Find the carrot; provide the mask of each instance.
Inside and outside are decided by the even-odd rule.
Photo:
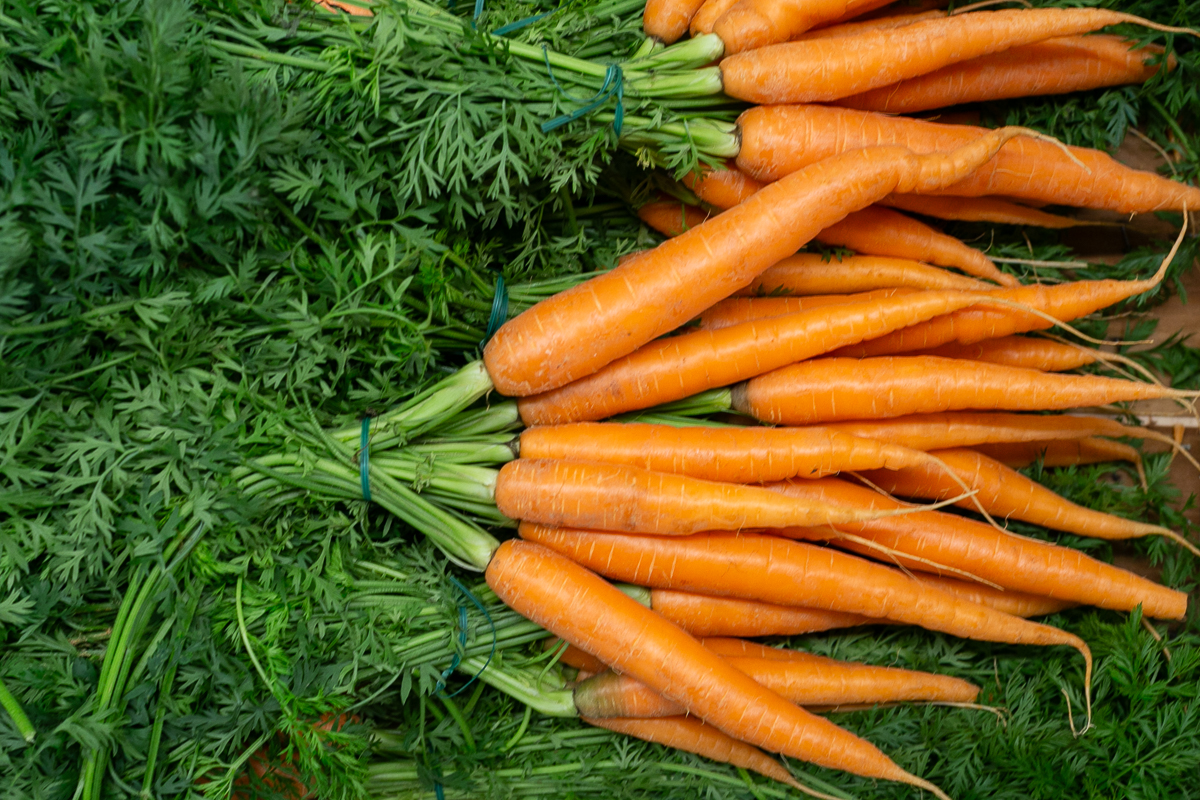
[[[880,204],[940,219],[1032,226],[1053,229],[1060,229],[1082,226],[1111,224],[1106,222],[1081,220],[1049,213],[995,197],[956,197],[909,195],[894,195],[881,199]]]
[[[874,623],[879,621],[861,615],[818,609],[808,609],[737,598],[719,597],[668,589],[651,589],[651,608],[697,637],[796,635]]]
[[[800,425],[843,420],[876,418],[974,408],[1009,410],[1055,410],[1142,399],[1192,397],[1197,394],[1155,385],[1088,375],[1061,375],[999,365],[926,356],[864,358],[838,358],[815,359],[779,369],[733,388],[733,408],[761,420],[775,424]]]
[[[935,348],[914,352],[913,355],[926,355],[986,362],[1049,372],[1059,372],[1071,370],[1093,363],[1098,359],[1095,352],[1080,346],[1047,339],[1009,336],[968,344],[950,343]]]
[[[820,24],[845,18],[850,15],[867,12],[887,4],[890,0],[740,0],[715,22],[712,31],[721,37],[726,53],[737,53],[792,39]]]
[[[1032,594],[997,588],[978,583],[942,576],[934,575],[914,570],[911,574],[916,580],[973,603],[978,603],[1015,616],[1024,617],[1042,616],[1075,606],[1073,602],[1047,597],[1041,594]]]
[[[723,300],[706,310],[699,318],[700,329],[713,330],[724,328],[754,320],[774,318],[822,307],[850,304],[904,295],[911,295],[915,290],[900,288],[886,288],[851,294],[810,295],[798,297],[772,297],[756,298],[734,297]]]
[[[735,637],[700,637],[701,643],[711,651],[723,657],[763,659],[781,661],[803,661],[812,657],[803,651],[774,647]]]
[[[684,177],[683,182],[689,188],[703,201],[721,210],[726,210],[743,202],[767,185],[752,178],[732,165],[727,164],[725,169],[709,169],[699,176],[691,173]]]
[[[795,652],[790,660],[718,654],[730,664],[770,690],[799,705],[812,706],[889,703],[903,701],[948,702],[974,702],[980,688],[960,679],[928,673],[848,662]],[[658,694],[635,679],[606,670],[578,684],[574,693],[576,706],[584,717],[665,717],[687,713],[684,708]]]
[[[1018,469],[1040,461],[1047,467],[1058,467],[1114,461],[1129,461],[1141,467],[1141,456],[1137,449],[1127,444],[1101,438],[1087,437],[1063,441],[1035,441],[979,444],[972,447],[982,454],[1014,469]]]
[[[702,5],[704,0],[647,0],[643,15],[643,28],[646,34],[668,44],[677,40],[686,32],[693,17]]]
[[[703,223],[710,215],[698,208],[675,200],[661,200],[645,204],[637,210],[639,218],[651,228],[669,237],[676,236]]]
[[[1092,35],[1055,38],[975,58],[870,91],[841,98],[836,103],[845,107],[892,113],[910,113],[967,103],[1066,93],[1147,81],[1158,71],[1158,65],[1147,63],[1164,52],[1160,47],[1133,48],[1135,43],[1118,36]]]
[[[539,459],[521,459],[507,463],[499,472],[494,491],[496,506],[506,517],[549,525],[566,525],[634,533],[682,535],[715,528],[729,530],[857,521],[864,518],[861,512],[836,512],[830,517],[819,507],[798,503],[762,487],[711,481],[624,466]],[[880,512],[868,512],[867,517],[878,516]]]
[[[719,19],[714,29],[730,55],[721,61],[721,79],[726,95],[756,104],[828,102],[923,75],[953,64],[1044,40],[1095,31],[1118,23],[1131,23],[1158,30],[1168,29],[1133,15],[1096,8],[1051,8],[981,11],[924,20],[890,30],[874,30],[839,38],[786,42],[799,30],[781,37],[740,31],[741,15],[736,13],[746,0]],[[1188,30],[1175,28],[1173,33],[1195,33]]]
[[[693,38],[706,34],[712,33],[713,26],[720,17],[740,0],[706,0],[694,16],[689,27],[689,32]]]
[[[889,30],[909,25],[923,20],[942,18],[948,14],[944,9],[928,9],[910,14],[886,16],[856,21],[849,21],[839,24],[816,28],[793,38],[802,41],[821,39],[841,38],[876,30]]]
[[[549,637],[546,641],[544,646],[546,650],[562,649],[558,657],[560,662],[578,670],[595,674],[604,672],[608,669],[607,665],[592,655],[572,645],[567,644],[557,637]]]
[[[1006,127],[951,153],[915,157],[903,148],[869,148],[848,153],[797,172],[761,190],[745,202],[658,246],[652,251],[535,305],[501,327],[484,348],[483,360],[494,387],[504,394],[522,396],[550,390],[593,372],[694,317],[697,313],[742,287],[769,266],[790,255],[820,231],[848,214],[894,191],[921,192],[951,183],[972,171],[1021,130]]]
[[[689,717],[680,716],[660,719],[582,718],[589,724],[644,740],[703,756],[709,759],[753,771],[815,797],[828,799],[832,796],[814,791],[797,782],[783,766],[756,748],[723,733],[713,726]]]
[[[820,232],[815,238],[824,244],[845,247],[863,254],[909,259],[947,267],[955,267],[970,275],[990,280],[1005,286],[1019,286],[1015,277],[1001,272],[983,253],[925,224],[893,210],[878,206],[872,206],[849,215],[840,222]]]
[[[888,549],[888,558],[906,567],[938,573],[927,564],[931,563],[968,574],[979,580],[1004,588],[1119,611],[1129,611],[1141,603],[1147,616],[1179,620],[1186,614],[1187,595],[1099,561],[1076,550],[1009,534],[964,517],[931,511],[863,523],[778,531],[781,536],[830,542],[864,555],[878,555],[866,543],[874,543]],[[772,488],[798,500],[862,510],[900,509],[906,505],[870,489],[831,478],[773,484]],[[961,461],[953,458],[951,464],[960,465]]]
[[[820,429],[748,427],[692,427],[637,423],[573,423],[527,428],[520,436],[519,447],[522,458],[564,460],[626,465],[642,470],[688,476],[704,480],[745,484],[823,475],[843,471],[895,469],[932,463],[936,469],[936,459],[923,452]]]
[[[715,330],[699,330],[649,343],[632,354],[614,361],[591,375],[560,388],[520,400],[518,407],[525,425],[594,420],[687,397],[710,388],[724,386],[806,359],[962,308],[992,301],[992,293],[921,292],[850,304],[817,308],[779,317],[751,321]]]
[[[638,536],[521,524],[519,534],[605,576],[642,585],[756,599],[772,603],[821,608],[890,619],[966,638],[1024,644],[1065,644],[1078,649],[1086,661],[1085,686],[1091,683],[1091,654],[1085,642],[1069,633],[970,603],[920,583],[896,570],[830,549],[759,534],[708,533],[684,538]],[[621,671],[627,671],[596,652],[602,660]]]
[[[1200,556],[1200,550],[1176,532],[1163,527],[1135,521],[1096,511],[1073,503],[997,461],[970,449],[935,450],[935,455],[978,493],[973,496],[991,515],[1034,523],[1049,528],[1106,540],[1121,540],[1151,535],[1162,535],[1176,541]],[[962,493],[961,484],[949,479],[943,465],[930,466],[924,464],[898,470],[873,470],[864,472],[862,477],[891,494],[930,500],[954,498]],[[956,506],[971,508],[974,504],[957,501]]]
[[[967,178],[943,189],[908,193],[974,196],[1002,195],[1011,198],[1071,206],[1108,209],[1127,213],[1200,208],[1200,189],[1175,182],[1153,173],[1125,167],[1100,151],[1071,147],[1065,151],[1047,142],[1018,139],[1003,147],[996,157]],[[899,144],[920,152],[943,150],[971,140],[986,130],[978,127],[944,124],[842,108],[813,105],[757,107],[744,112],[739,119],[740,149],[736,162],[739,169],[762,181],[772,181],[835,153],[884,144]]]
[[[746,287],[736,292],[734,296],[787,294],[792,295],[807,295],[840,292],[861,292],[887,288],[903,288],[937,290],[985,291],[994,288],[988,284],[914,261],[872,256],[851,256],[832,260],[815,253],[800,253],[783,260],[765,271]]]
[[[694,638],[619,591],[593,573],[545,547],[527,541],[509,540],[500,545],[486,570],[487,584],[503,602],[540,626],[602,660],[616,670],[636,678],[731,737],[766,750],[864,776],[895,780],[924,788],[943,798],[947,797],[933,785],[902,770],[874,746],[770,692],[708,650]]]

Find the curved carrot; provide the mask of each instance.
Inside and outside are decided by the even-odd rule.
[[[709,759],[753,771],[815,797],[824,798],[833,797],[812,790],[797,782],[783,766],[756,748],[723,733],[715,727],[690,717],[680,716],[660,719],[582,718],[588,724],[648,741],[703,756]]]
[[[749,51],[727,38],[735,6],[713,27],[731,55],[721,61],[722,88],[730,97],[759,104],[827,102],[924,75],[952,64],[1048,39],[1091,32],[1113,24],[1131,23],[1162,30],[1160,26],[1126,13],[1094,8],[1049,8],[982,11],[925,20],[890,30],[875,30],[840,38],[789,42],[765,46],[763,39]]]
[[[1111,86],[1145,82],[1158,72],[1158,65],[1148,64],[1149,59],[1164,52],[1161,47],[1134,48],[1135,43],[1118,36],[1093,35],[1062,37],[1025,45],[961,62],[929,73],[838,100],[838,106],[891,113],[910,113],[967,103],[1067,93]]]
[[[1098,359],[1095,352],[1080,346],[1046,339],[1015,336],[1008,336],[969,344],[951,343],[927,350],[917,351],[912,355],[926,355],[986,362],[1049,372],[1059,372],[1071,370],[1093,363]]]
[[[872,542],[888,549],[891,558],[907,568],[938,572],[904,556],[912,556],[973,575],[982,582],[988,582],[1004,588],[1113,610],[1128,611],[1141,604],[1148,616],[1180,620],[1187,612],[1187,595],[1092,558],[1077,550],[1009,534],[964,517],[933,511],[922,512],[863,523],[811,529],[785,529],[778,533],[791,538],[828,541],[866,556],[874,553],[862,542]],[[774,484],[773,489],[803,501],[863,510],[902,509],[906,506],[873,490],[831,478]],[[954,465],[961,466],[961,459],[951,458]]]
[[[661,200],[645,204],[638,209],[638,216],[648,226],[669,237],[674,237],[703,223],[710,215],[700,209],[677,200]]]
[[[873,470],[862,473],[864,478],[891,494],[930,500],[955,498],[962,494],[961,484],[947,477],[946,466],[977,493],[973,497],[993,516],[1008,519],[1016,519],[1079,535],[1110,540],[1121,540],[1159,534],[1174,540],[1200,556],[1200,549],[1170,529],[1097,511],[1075,504],[1001,463],[971,449],[947,449],[934,452],[944,464],[931,468],[926,464],[898,470]],[[956,505],[972,509],[973,504],[958,501]]]
[[[656,38],[667,44],[674,42],[687,32],[691,20],[705,0],[647,0],[643,15],[643,28],[646,34]]]
[[[569,460],[626,465],[649,471],[685,475],[703,480],[733,483],[760,483],[796,477],[813,477],[837,472],[900,468],[937,462],[924,452],[821,429],[790,428],[673,426],[641,423],[571,423],[562,425],[530,427],[521,434],[519,444],[521,458]]]
[[[807,358],[811,358],[893,330],[989,300],[1000,295],[953,292],[919,292],[864,302],[818,308],[783,316],[751,321],[715,330],[700,330],[652,342],[585,378],[549,392],[520,399],[518,409],[526,425],[594,420],[687,397],[710,388],[728,385]]]
[[[870,11],[885,5],[892,0],[740,0],[715,22],[713,32],[720,36],[727,53],[737,53],[792,39],[820,24],[842,19],[850,15]]]
[[[997,195],[1046,203],[1131,212],[1200,208],[1200,189],[1173,181],[1153,173],[1126,167],[1100,151],[1073,147],[1063,150],[1047,142],[1019,138],[1003,147],[995,159],[980,167],[968,178],[943,189],[908,193],[977,196]],[[739,119],[741,149],[737,158],[738,168],[761,181],[773,181],[796,170],[840,152],[884,144],[902,145],[921,153],[959,146],[986,131],[982,128],[939,123],[829,106],[759,106],[743,113]]]
[[[700,329],[715,330],[751,321],[784,316],[822,307],[844,305],[910,294],[915,290],[900,288],[886,288],[857,293],[754,298],[734,297],[723,300],[706,310],[700,317]]]
[[[905,195],[890,195],[879,204],[941,219],[1033,226],[1054,229],[1061,229],[1082,226],[1111,224],[1104,222],[1081,220],[1048,213],[1038,209],[993,197],[960,197]]]
[[[919,221],[890,209],[878,206],[871,206],[849,215],[840,222],[820,232],[815,238],[825,244],[845,247],[863,254],[901,258],[957,268],[970,275],[990,280],[1005,286],[1019,286],[1016,277],[1001,272],[991,260],[980,251]]]
[[[797,635],[879,622],[863,615],[819,609],[808,609],[737,598],[720,597],[668,589],[651,589],[651,607],[657,612],[697,637]]]
[[[734,296],[761,295],[810,295],[840,292],[862,292],[888,288],[902,288],[936,290],[955,289],[962,291],[985,291],[995,288],[986,283],[914,261],[873,256],[851,256],[831,260],[814,253],[800,253],[783,260],[765,271],[746,287],[736,292]]]
[[[535,459],[520,459],[505,464],[496,478],[495,501],[500,512],[511,519],[541,523],[648,534],[683,535],[715,528],[727,530],[847,522],[864,519],[863,513],[836,510],[830,517],[822,508],[799,503],[762,487],[711,481],[617,465]],[[883,512],[867,512],[868,519]]]
[[[623,673],[635,677],[731,737],[761,748],[836,769],[920,786],[945,797],[936,787],[902,770],[873,745],[800,708],[764,688],[708,650],[696,640],[583,567],[544,547],[528,541],[508,540],[499,546],[486,571],[487,584],[503,602],[540,626],[589,653]]]
[[[1074,602],[1047,597],[1041,594],[1033,594],[997,588],[978,583],[913,570],[911,573],[916,580],[973,603],[978,603],[1014,616],[1025,617],[1043,616],[1075,606]]]
[[[1040,460],[1045,467],[1059,467],[1115,461],[1127,461],[1137,464],[1140,470],[1141,456],[1137,449],[1127,444],[1102,438],[1088,437],[1061,441],[1037,441],[974,444],[973,449],[1007,466],[1017,469],[1030,465]]]
[[[792,254],[817,233],[852,212],[892,192],[919,193],[954,182],[988,159],[1008,140],[1022,134],[1022,129],[1004,128],[979,138],[953,153],[917,156],[901,148],[868,148],[832,158],[773,183],[743,203],[662,244],[657,248],[538,304],[502,326],[485,346],[483,360],[492,382],[501,393],[522,396],[550,390],[593,372],[693,318],[696,314],[749,283],[767,267]]]
[[[1086,375],[1064,375],[984,363],[925,356],[864,358],[828,358],[805,361],[755,378],[733,389],[733,408],[772,424],[803,425],[841,420],[877,418],[962,409],[1051,410],[1092,406],[1138,399],[1194,397],[1194,393],[1143,383]]]

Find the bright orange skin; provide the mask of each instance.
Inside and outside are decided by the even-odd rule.
[[[694,16],[689,27],[690,35],[694,37],[705,34],[711,33],[716,22],[727,11],[740,0],[706,0]]]
[[[707,389],[729,385],[796,362],[832,351],[989,300],[992,294],[952,292],[918,292],[848,304],[816,308],[784,316],[759,319],[714,330],[703,329],[654,341],[587,377],[550,392],[520,399],[518,407],[525,425],[595,420],[688,397]]]
[[[920,583],[900,571],[835,550],[773,536],[748,533],[709,533],[685,538],[639,536],[522,524],[519,531],[523,539],[534,541],[612,579],[649,586],[755,599],[767,602],[840,611],[907,623],[966,638],[1013,643],[1050,645],[1063,644],[1078,648],[1090,665],[1090,651],[1081,639],[1064,631],[970,603]]]
[[[500,545],[486,570],[487,585],[511,608],[554,634],[600,659],[611,667],[636,678],[731,737],[766,750],[856,774],[925,786],[929,785],[901,769],[874,746],[823,719],[806,712],[763,687],[707,649],[690,635],[630,598],[587,569],[548,549],[528,541],[510,540]]]
[[[740,204],[766,185],[754,179],[730,165],[728,169],[715,169],[706,171],[699,179],[690,174],[684,178],[684,182],[701,200],[719,209],[724,210]]]
[[[1129,213],[1200,208],[1200,189],[1176,182],[1153,173],[1125,167],[1100,151],[1073,147],[1067,150],[1085,166],[1080,168],[1057,144],[1021,137],[1005,145],[994,159],[974,172],[969,178],[938,190],[899,193],[974,196],[999,195],[1027,201],[1111,210]],[[743,113],[739,119],[742,147],[737,159],[738,168],[761,181],[772,181],[835,153],[887,144],[906,146],[919,153],[953,148],[985,132],[986,128],[952,125],[829,106],[759,106]]]
[[[869,513],[838,511],[829,516],[822,507],[798,503],[762,487],[712,481],[618,465],[522,458],[505,464],[498,475],[495,491],[496,507],[508,518],[550,525],[564,525],[647,534],[684,535],[711,529],[734,530],[857,521],[878,516],[878,511]]]
[[[806,40],[836,38],[856,35],[875,30],[891,30],[929,19],[935,19],[945,17],[947,13],[939,8],[932,8],[922,11],[917,11],[913,13],[865,18],[858,21],[848,21],[812,30],[798,36],[795,40]],[[944,7],[945,3],[937,3]]]
[[[978,491],[973,497],[995,518],[1024,520],[1053,529],[1101,539],[1120,540],[1164,533],[1163,528],[1097,511],[1075,504],[1001,463],[971,449],[951,449],[932,452],[972,488]],[[865,478],[891,494],[930,500],[950,499],[961,494],[961,487],[946,477],[945,471],[920,465],[899,470],[870,470],[863,473]],[[960,501],[955,504],[966,509],[974,507],[972,501]]]
[[[776,43],[789,41],[821,23],[828,23],[883,6],[893,0],[740,0],[715,22],[712,30],[721,37],[727,54],[738,53]]]
[[[838,472],[898,468],[935,462],[923,452],[820,429],[748,427],[691,427],[633,423],[570,423],[528,428],[520,435],[520,451],[522,458],[553,459],[627,465],[656,472],[666,472],[705,480],[733,483],[759,483],[797,477],[814,477]]]
[[[912,294],[914,290],[898,288],[886,288],[857,293],[814,295],[798,297],[768,297],[758,298],[734,297],[723,300],[706,310],[700,317],[700,328],[707,330],[714,330],[755,320],[784,316],[815,308],[856,303],[908,294]]]
[[[703,223],[710,215],[698,208],[675,200],[660,200],[643,205],[638,211],[639,218],[648,226],[669,237],[676,236]]]
[[[821,254],[799,253],[778,263],[765,271],[748,286],[736,292],[734,296],[773,295],[815,295],[839,292],[863,292],[889,288],[902,288],[935,290],[988,291],[995,287],[989,284],[911,260],[859,255],[827,260]]]
[[[1050,410],[1095,406],[1128,400],[1185,397],[1184,393],[1151,384],[1086,375],[1063,375],[986,363],[926,356],[893,356],[874,358],[827,358],[810,360],[767,373],[734,388],[733,407],[760,420],[774,424],[803,425],[850,420],[874,419],[961,409]]]
[[[1053,214],[1001,199],[990,197],[954,197],[907,195],[891,195],[879,202],[885,205],[915,213],[942,219],[1032,226],[1053,229],[1060,229],[1097,224],[1091,222]]]
[[[1012,615],[1026,618],[1051,614],[1078,604],[1068,601],[1045,597],[1044,595],[997,589],[986,585],[948,577],[934,575],[914,570],[912,574],[918,580],[969,602],[978,603]]]
[[[1140,22],[1139,18],[1118,12],[1091,8],[1052,8],[982,11],[924,20],[893,29],[867,31],[850,36],[773,44],[743,53],[739,47],[730,48],[722,28],[737,8],[733,8],[714,27],[732,54],[721,61],[724,92],[734,98],[757,104],[828,102],[923,75],[956,63],[1048,39],[1085,33],[1122,22]]]
[[[879,621],[861,615],[815,609],[807,609],[736,598],[711,596],[668,589],[651,589],[652,609],[696,636],[700,637],[796,635],[874,623]]]
[[[957,343],[946,344],[939,347],[913,353],[913,355],[926,355],[980,361],[1049,372],[1063,372],[1096,362],[1097,356],[1085,348],[1052,340],[1017,336],[1009,336],[965,345]]]
[[[1059,467],[1115,461],[1125,461],[1141,464],[1141,456],[1137,449],[1128,444],[1101,438],[1088,437],[1062,441],[1040,441],[978,444],[973,447],[981,453],[1010,467],[1017,469],[1027,466],[1039,460],[1047,467]]]
[[[789,529],[778,532],[790,538],[830,541],[859,553],[928,572],[939,572],[931,563],[967,573],[1007,589],[1114,610],[1129,611],[1141,603],[1147,616],[1180,620],[1186,613],[1187,595],[1095,559],[1073,549],[1006,533],[988,525],[955,515],[932,511],[924,511],[862,523],[810,529]],[[829,506],[843,506],[862,510],[902,508],[906,505],[865,487],[830,478],[777,484],[772,487],[794,498]],[[846,533],[878,544],[893,552],[882,554],[864,545],[839,538]],[[951,456],[950,467],[976,487],[958,459]],[[906,554],[929,560],[925,563],[904,558]],[[990,512],[986,498],[980,499]]]
[[[643,28],[647,36],[655,37],[667,44],[673,43],[686,33],[693,17],[705,0],[647,0],[643,16]]]
[[[691,717],[680,717],[653,719],[584,718],[584,722],[592,725],[703,756],[712,760],[750,770],[798,789],[803,788],[780,764],[758,749],[722,733],[713,726]]]
[[[511,396],[525,396],[554,389],[597,370],[697,316],[702,310],[751,282],[763,270],[792,254],[823,229],[892,192],[918,193],[955,183],[991,157],[1008,140],[1021,134],[1022,129],[1002,128],[950,153],[916,156],[902,148],[868,148],[847,153],[796,172],[755,193],[750,199],[612,270],[543,301],[503,325],[486,345],[482,359],[497,390]]]
[[[955,64],[924,75],[838,100],[836,104],[851,108],[890,113],[910,113],[968,103],[1074,92],[1104,87],[1145,82],[1158,71],[1158,66],[1146,63],[1150,57],[1163,54],[1162,48],[1152,47],[1133,50],[1134,43],[1119,36],[1090,35],[1063,37],[1021,46]]]

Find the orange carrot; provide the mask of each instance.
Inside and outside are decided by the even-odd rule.
[[[910,113],[967,103],[1066,93],[1147,81],[1158,71],[1158,66],[1149,64],[1150,59],[1163,53],[1160,47],[1133,49],[1135,43],[1118,36],[1095,35],[1062,37],[1025,45],[961,62],[929,73],[838,100],[838,106],[891,113]]]
[[[1127,168],[1100,151],[1071,147],[1066,152],[1052,143],[1019,138],[1003,147],[996,158],[972,173],[971,177],[940,190],[908,193],[977,196],[1001,195],[1017,199],[1134,213],[1200,207],[1200,190],[1149,172]],[[939,123],[835,107],[811,105],[758,107],[743,113],[739,119],[741,149],[737,158],[738,168],[761,181],[772,181],[833,154],[864,147],[895,143],[923,153],[957,146],[985,132],[983,128]]]
[[[915,213],[942,219],[1032,226],[1055,229],[1094,225],[1107,225],[1111,223],[1083,220],[1052,214],[1030,207],[994,197],[960,197],[905,195],[894,195],[880,200],[881,204]]]
[[[1148,616],[1180,620],[1186,613],[1188,596],[1092,558],[1076,550],[1009,534],[973,520],[933,510],[863,523],[778,531],[781,536],[830,542],[864,555],[894,561],[902,566],[942,574],[928,565],[932,563],[1004,588],[1113,610],[1128,611],[1141,604]],[[906,506],[873,490],[828,477],[814,481],[795,481],[771,485],[778,491],[803,501],[863,510],[902,509]],[[868,546],[870,542],[887,549],[886,556]]]
[[[484,348],[483,360],[494,386],[504,394],[522,396],[550,390],[593,372],[680,325],[748,283],[769,266],[792,254],[822,229],[891,192],[920,193],[956,181],[992,156],[1008,139],[1022,134],[1020,129],[999,129],[952,153],[916,156],[901,148],[867,148],[821,162],[760,190],[752,198],[610,271],[541,302],[501,327]]]
[[[865,470],[862,477],[891,494],[930,500],[950,499],[962,494],[961,484],[948,478],[947,467],[977,493],[973,497],[993,516],[1030,522],[1049,528],[1102,539],[1121,540],[1151,535],[1163,535],[1176,541],[1200,555],[1200,550],[1174,531],[1158,526],[1127,519],[1086,508],[1071,502],[1008,467],[973,450],[962,448],[934,451],[943,463],[931,468],[926,464],[898,470]],[[971,509],[974,504],[958,501],[956,505]]]
[[[884,16],[856,21],[849,21],[839,24],[816,28],[793,38],[802,41],[820,39],[842,38],[876,30],[889,30],[909,25],[920,21],[945,17],[948,13],[938,7],[908,14]]]
[[[632,536],[612,533],[521,524],[519,531],[523,539],[538,543],[608,577],[642,585],[756,599],[772,603],[821,608],[890,619],[966,638],[1029,644],[1065,644],[1079,649],[1087,664],[1085,684],[1090,686],[1091,655],[1084,641],[1069,633],[967,602],[918,582],[897,570],[833,550],[776,537],[747,533],[710,533],[687,537]],[[598,653],[607,664],[621,669]]]
[[[777,493],[761,487],[711,481],[617,465],[535,459],[520,459],[505,464],[498,474],[494,492],[497,509],[510,519],[636,533],[682,535],[715,528],[727,530],[847,522],[863,519],[861,512],[837,512],[828,517],[822,508],[795,502]],[[882,512],[870,512],[868,518],[877,516]]]
[[[1166,28],[1126,13],[1093,8],[1051,8],[981,11],[924,20],[893,29],[868,31],[848,37],[787,42],[794,33],[772,39],[785,44],[770,44],[771,37],[741,35],[735,13],[747,0],[727,12],[714,27],[730,55],[721,61],[722,88],[730,97],[759,104],[827,102],[924,75],[952,64],[1044,40],[1095,31],[1113,24],[1132,23],[1161,30]]]
[[[814,477],[842,471],[892,469],[937,463],[935,459],[923,452],[820,429],[795,428],[676,426],[639,423],[575,423],[560,425],[531,427],[522,432],[519,442],[520,456],[527,459],[551,459],[627,465],[643,470],[689,476],[703,480],[736,483],[759,483],[797,477]]]
[[[647,0],[643,15],[643,28],[647,36],[654,37],[668,44],[677,40],[687,31],[692,18],[703,3],[703,0]]]
[[[896,780],[925,788],[944,798],[937,788],[899,768],[874,746],[770,692],[708,650],[694,638],[624,594],[588,570],[542,546],[527,541],[509,540],[500,545],[486,570],[487,584],[503,602],[540,626],[602,660],[616,670],[636,678],[731,737],[763,749],[864,776]]]
[[[715,330],[699,330],[652,342],[591,375],[552,391],[520,399],[518,407],[525,425],[594,420],[687,397],[710,388],[728,385],[777,368],[966,307],[992,301],[993,294],[953,292],[920,292],[852,304],[822,307],[784,316],[751,321]]]
[[[879,621],[861,615],[818,609],[809,609],[765,603],[759,601],[712,596],[668,589],[651,589],[651,607],[657,612],[697,637],[794,635],[874,623]]]
[[[1098,359],[1095,352],[1080,346],[1046,339],[1015,336],[1009,336],[968,344],[950,343],[935,348],[914,352],[913,355],[928,355],[950,358],[980,361],[1049,372],[1059,372],[1071,370],[1093,363]]]
[[[711,330],[725,328],[750,321],[784,316],[822,307],[849,304],[910,294],[915,290],[899,288],[886,288],[851,294],[810,295],[798,297],[772,297],[756,298],[734,297],[719,302],[704,312],[700,318],[700,329]]]
[[[783,260],[765,271],[746,287],[736,292],[735,296],[758,295],[808,295],[841,292],[861,292],[887,288],[937,289],[955,289],[963,291],[980,291],[995,288],[988,284],[914,261],[872,256],[852,256],[829,260],[815,253],[800,253]]]
[[[820,24],[832,22],[854,14],[865,13],[887,4],[891,0],[740,0],[715,22],[712,31],[721,37],[726,53],[737,53],[792,39]]]
[[[694,16],[689,28],[692,38],[705,34],[712,33],[713,26],[721,16],[740,0],[706,0]]]
[[[639,218],[648,226],[669,237],[674,237],[703,223],[710,215],[698,208],[675,200],[660,200],[643,205],[638,211]]]
[[[578,670],[595,674],[604,672],[608,669],[607,665],[595,657],[572,645],[565,643],[557,637],[549,637],[545,643],[545,650],[563,649],[558,657],[560,662]]]
[[[974,582],[930,574],[914,570],[911,573],[915,579],[967,601],[981,604],[1012,615],[1022,617],[1030,617],[1048,615],[1078,605],[1069,601],[1050,598],[1040,594],[1032,594],[996,588]]]
[[[729,163],[726,169],[707,169],[699,178],[693,174],[686,175],[683,181],[702,201],[722,210],[726,210],[743,202],[762,188],[765,184],[755,180]]]
[[[1137,399],[1192,397],[1196,394],[1149,384],[1089,375],[1063,375],[992,364],[924,356],[866,358],[826,358],[807,361],[767,373],[733,388],[733,408],[761,420],[775,424],[802,425],[842,420],[869,419],[961,409],[1050,410],[1092,406]]]
[[[1036,441],[977,444],[973,449],[1007,466],[1018,469],[1040,461],[1047,467],[1059,467],[1115,461],[1128,461],[1141,466],[1141,456],[1137,449],[1127,444],[1101,438],[1088,437],[1062,441]]]

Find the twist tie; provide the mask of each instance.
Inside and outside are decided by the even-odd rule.
[[[547,133],[595,111],[615,95],[617,101],[612,128],[619,136],[623,123],[623,72],[617,64],[610,64],[606,71],[604,81],[599,91],[591,99],[581,100],[571,97],[558,82],[553,73],[549,59],[547,49],[543,46],[544,59],[547,70],[555,86],[572,101],[586,104],[572,113],[560,116],[544,123],[540,126],[543,133]]]
[[[434,692],[449,698],[453,698],[462,692],[478,679],[479,675],[488,667],[494,656],[497,644],[497,633],[494,621],[482,604],[471,591],[454,577],[448,575],[447,577],[485,617],[491,627],[492,635],[492,644],[490,653],[483,667],[465,684],[450,695],[444,695],[445,681],[461,663],[461,656],[455,652],[449,667],[442,672]],[[459,616],[459,639],[460,649],[466,649],[467,608],[461,604],[458,608]]]
[[[487,343],[508,318],[509,296],[503,276],[499,275],[496,279],[493,302],[484,338],[480,342],[481,349]]]
[[[550,11],[527,17],[504,25],[492,31],[492,36],[505,36],[548,17],[555,13],[559,9],[553,9]]]
[[[369,469],[369,441],[371,417],[367,416],[362,419],[360,447],[358,456],[363,499],[368,502],[372,500],[370,488]]]

